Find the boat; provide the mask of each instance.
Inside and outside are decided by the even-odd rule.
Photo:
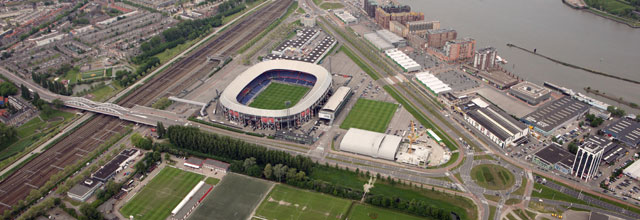
[[[496,55],[496,57],[497,61],[503,63],[503,64],[507,64],[508,62],[508,61],[504,59],[499,56]]]

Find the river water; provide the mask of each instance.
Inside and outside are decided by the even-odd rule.
[[[640,104],[640,85],[609,78],[564,66],[506,45],[510,43],[532,50],[536,48],[538,53],[566,62],[622,77],[640,81],[640,30],[586,12],[573,9],[565,5],[559,0],[399,0],[400,3],[410,5],[413,11],[419,11],[425,13],[425,20],[439,20],[442,28],[452,28],[458,31],[458,37],[473,37],[477,42],[477,48],[488,46],[496,47],[500,56],[509,62],[504,66],[526,80],[541,84],[547,81],[584,93],[583,88],[588,86],[618,97]],[[610,100],[590,94],[593,97],[611,104],[617,104]]]

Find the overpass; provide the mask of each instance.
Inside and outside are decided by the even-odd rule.
[[[111,116],[116,117],[122,120],[130,121],[136,123],[152,126],[156,126],[159,121],[166,125],[181,125],[186,121],[184,117],[172,112],[161,110],[151,108],[137,105],[132,108],[123,107],[113,103],[105,102],[97,102],[81,97],[65,96],[53,93],[48,90],[41,87],[30,80],[26,80],[15,75],[3,68],[0,68],[0,74],[16,84],[20,84],[24,85],[31,90],[38,93],[41,98],[46,101],[51,102],[56,99],[62,100],[65,106],[72,108],[78,109]]]

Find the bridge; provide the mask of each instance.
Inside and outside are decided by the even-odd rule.
[[[181,125],[186,122],[186,118],[173,112],[155,109],[137,105],[132,108],[126,108],[110,102],[97,102],[81,97],[65,96],[53,93],[48,90],[43,88],[31,81],[19,77],[9,72],[5,68],[0,68],[0,74],[4,76],[18,85],[20,84],[24,85],[31,90],[38,93],[41,98],[46,101],[51,102],[56,99],[59,99],[63,101],[64,105],[68,107],[116,117],[122,120],[130,121],[136,123],[152,126],[156,126],[159,121],[166,125]],[[201,105],[205,103],[197,103]]]

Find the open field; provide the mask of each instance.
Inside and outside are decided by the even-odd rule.
[[[268,219],[312,220],[341,219],[344,218],[351,202],[352,201],[320,193],[297,189],[286,185],[279,184],[275,186],[268,196],[262,202],[255,214],[255,216]]]
[[[211,177],[207,177],[205,180],[205,183],[211,185],[215,185],[219,183],[220,181],[219,179]]]
[[[397,108],[397,104],[360,98],[355,104],[340,127],[343,129],[356,128],[378,132],[384,133]]]
[[[533,190],[531,195],[532,197],[536,197],[544,199],[548,199],[568,202],[573,203],[588,205],[587,203],[582,200],[580,200],[576,198],[566,194],[555,190],[543,185],[538,183],[534,183],[534,190]],[[538,191],[541,190],[540,192]]]
[[[295,105],[310,89],[308,87],[281,83],[273,82],[259,94],[254,99],[248,106],[263,109],[286,109],[285,102],[290,101],[289,107],[295,106]]]
[[[340,3],[336,2],[324,2],[326,3],[322,3],[319,7],[326,10],[331,9],[337,9],[344,8],[344,5]]]
[[[348,219],[355,220],[369,220],[374,219],[395,220],[423,220],[424,218],[419,217],[398,212],[391,210],[369,205],[354,204],[350,213]]]
[[[125,216],[134,216],[134,218],[139,220],[146,219],[162,220],[168,217],[172,211],[180,202],[193,188],[197,183],[203,179],[202,175],[185,171],[176,168],[166,167],[155,177],[131,200],[127,204],[121,208],[120,212]]]
[[[72,119],[74,114],[62,111],[54,110],[52,114],[48,115],[48,116],[41,113],[40,117],[36,117],[32,119],[26,123],[20,126],[17,130],[19,139],[15,142],[0,151],[0,160],[3,160],[15,154],[20,152],[34,143],[38,141],[41,137],[54,130],[59,125]]]
[[[355,173],[350,171],[346,171],[342,169],[336,169],[332,167],[320,166],[316,166],[313,170],[310,177],[314,179],[318,179],[332,183],[338,185],[340,185],[354,189],[358,189],[363,190],[364,184],[368,182],[368,179],[364,177],[358,177]]]
[[[90,100],[97,101],[106,101],[107,99],[121,91],[123,88],[119,85],[117,83],[113,83],[110,85],[105,85],[90,92],[93,96]]]
[[[189,220],[216,220],[239,219],[247,219],[254,209],[268,192],[273,183],[263,180],[233,173],[229,173],[215,186],[213,190],[189,218]]]
[[[488,189],[497,190],[504,190],[509,188],[515,184],[515,177],[511,172],[504,168],[497,165],[489,164],[484,164],[473,167],[470,174],[473,180],[480,186]]]
[[[101,78],[105,76],[105,70],[103,69],[97,69],[99,70],[94,70],[86,72],[81,73],[80,75],[82,80],[86,80],[90,79]]]

